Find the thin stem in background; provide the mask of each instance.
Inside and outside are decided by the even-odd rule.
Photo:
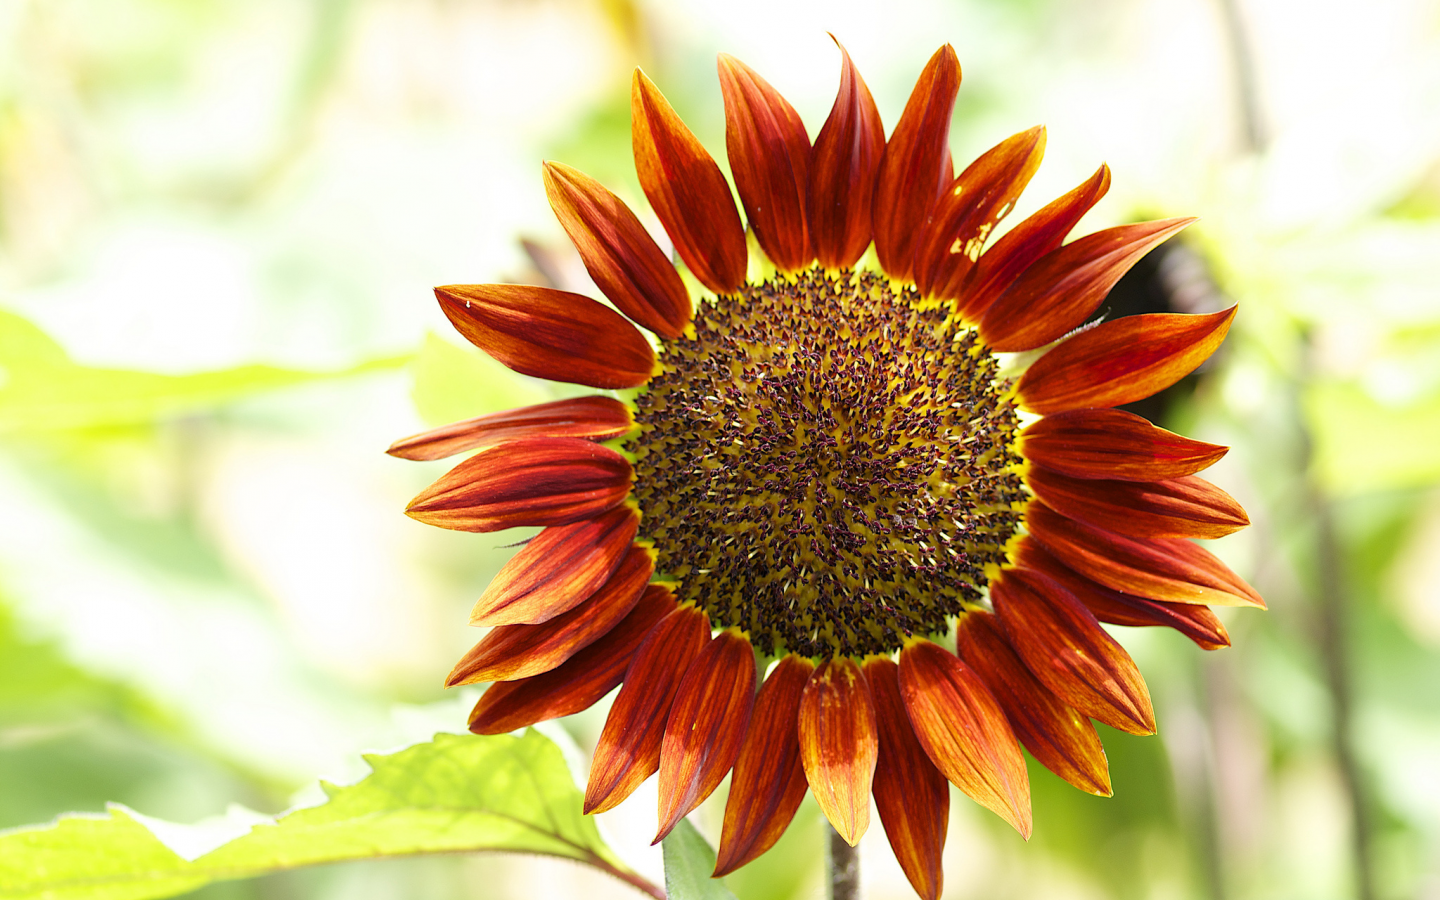
[[[830,891],[830,900],[860,900],[859,872],[859,849],[851,846],[827,823],[829,834],[829,852],[828,856]]]
[[[1353,694],[1349,658],[1350,612],[1341,555],[1343,551],[1336,532],[1333,504],[1317,481],[1313,464],[1314,452],[1313,437],[1302,414],[1298,390],[1294,406],[1302,443],[1305,514],[1309,515],[1314,531],[1315,574],[1317,608],[1315,622],[1324,672],[1332,709],[1332,748],[1341,776],[1351,814],[1351,835],[1357,895],[1361,900],[1372,900],[1376,897],[1372,854],[1370,805],[1367,787],[1353,747]],[[1310,334],[1303,336],[1305,360],[1300,388],[1312,378],[1314,347]]]

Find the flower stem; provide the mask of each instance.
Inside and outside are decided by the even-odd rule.
[[[830,826],[829,831],[829,853],[828,857],[831,900],[860,900],[859,870],[859,849],[850,845]]]

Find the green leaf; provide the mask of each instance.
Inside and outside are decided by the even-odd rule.
[[[527,379],[477,350],[459,347],[433,334],[428,335],[415,361],[412,399],[422,420],[431,425],[445,424],[513,407],[538,403],[554,399],[539,382]]]
[[[0,309],[0,433],[41,432],[133,425],[212,408],[250,395],[309,382],[398,367],[409,361],[409,355],[377,359],[341,370],[313,372],[258,365],[180,376],[132,370],[89,367],[74,363],[54,340],[25,318]]]
[[[716,853],[687,819],[681,819],[662,844],[665,873],[666,892],[670,900],[735,900],[735,895],[719,880],[711,877],[716,861]]]
[[[109,818],[68,814],[50,825],[0,834],[0,897],[16,900],[134,900],[173,896],[213,881],[243,878],[322,863],[436,853],[499,850],[556,856],[592,865],[659,898],[659,890],[626,866],[602,841],[593,820],[581,814],[582,799],[558,747],[538,732],[528,729],[522,737],[437,734],[434,740],[387,756],[366,756],[373,773],[351,787],[322,784],[329,801],[269,820],[191,861],[173,850],[204,841],[203,828],[153,823],[120,806],[110,806]]]

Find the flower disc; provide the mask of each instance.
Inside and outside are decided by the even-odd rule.
[[[908,635],[944,633],[952,617],[981,599],[987,566],[1004,564],[1004,548],[1017,529],[1026,498],[1014,444],[1018,421],[994,357],[973,329],[959,324],[943,309],[926,309],[912,287],[897,288],[880,274],[812,270],[747,286],[697,310],[694,337],[662,341],[661,371],[636,399],[638,434],[628,444],[636,459],[635,493],[643,514],[641,534],[655,542],[658,577],[677,581],[677,597],[695,602],[717,627],[739,626],[762,652],[856,657],[899,650]]]

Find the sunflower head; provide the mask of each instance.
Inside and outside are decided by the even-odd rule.
[[[1101,624],[1174,627],[1208,650],[1229,644],[1209,605],[1264,605],[1252,588],[1192,540],[1229,534],[1249,521],[1229,495],[1196,476],[1226,449],[1181,437],[1116,408],[1165,388],[1196,367],[1221,343],[1234,314],[1149,315],[1087,325],[1111,287],[1138,258],[1192,221],[1173,219],[1109,228],[1066,243],[1070,230],[1109,188],[1107,167],[990,242],[1042,159],[1044,129],[1013,135],[955,174],[947,136],[961,69],[948,44],[931,57],[889,139],[864,81],[843,48],[838,99],[813,143],[793,108],[757,73],[726,54],[719,58],[730,166],[759,265],[725,176],[650,80],[637,70],[632,87],[633,150],[641,186],[680,260],[673,263],[623,201],[580,171],[547,162],[543,180],[552,207],[609,304],[547,287],[460,284],[435,289],[443,311],[465,338],[524,374],[615,392],[486,415],[396,442],[391,453],[416,460],[477,451],[413,500],[407,513],[423,522],[466,531],[545,526],[499,573],[473,609],[471,624],[494,626],[451,672],[448,684],[494,682],[471,713],[471,730],[495,734],[582,710],[620,685],[595,752],[585,811],[608,810],[659,771],[659,839],[731,775],[716,875],[739,867],[774,845],[809,789],[839,834],[853,845],[867,828],[871,795],[902,867],[921,897],[939,896],[949,782],[1030,835],[1029,787],[1020,746],[1082,791],[1110,794],[1108,767],[1091,719],[1142,735],[1155,730],[1150,698],[1135,664]]]

